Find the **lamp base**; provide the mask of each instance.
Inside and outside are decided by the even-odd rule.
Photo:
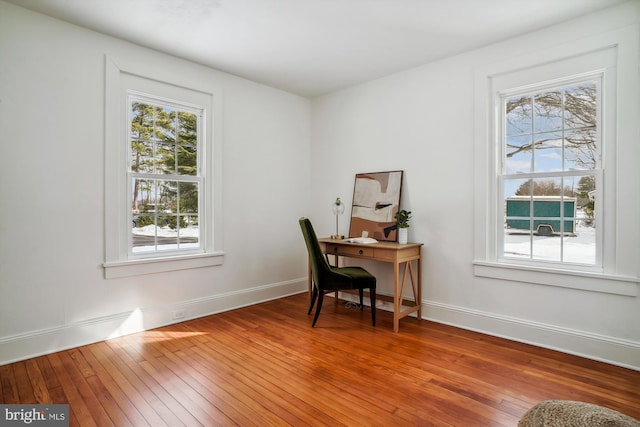
[[[331,235],[331,239],[340,240],[344,239],[344,236],[342,235]]]

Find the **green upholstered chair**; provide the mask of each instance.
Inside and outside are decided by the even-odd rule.
[[[311,303],[308,312],[310,314],[316,301],[318,302],[312,326],[315,326],[321,310],[324,295],[331,292],[346,290],[359,290],[360,309],[363,310],[363,297],[364,289],[369,289],[370,293],[372,323],[375,327],[376,283],[376,278],[364,269],[360,267],[331,267],[322,251],[310,220],[306,218],[300,218],[299,223],[307,246],[312,276],[313,287]]]

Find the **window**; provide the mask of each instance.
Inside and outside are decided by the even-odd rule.
[[[155,256],[162,252],[200,251],[199,217],[202,194],[203,178],[200,166],[202,148],[203,108],[183,105],[173,101],[164,101],[140,94],[130,93],[128,102],[129,110],[128,120],[129,128],[129,167],[127,183],[130,189],[129,197],[131,210],[130,254]]]
[[[632,296],[639,295],[640,221],[639,191],[634,184],[640,177],[637,160],[640,155],[637,94],[638,90],[638,27],[628,27],[492,63],[477,69],[475,74],[474,247],[473,272],[479,277]]]
[[[529,88],[525,91],[505,91],[500,94],[500,113],[501,133],[497,141],[501,157],[498,185],[502,195],[499,199],[499,228],[504,231],[499,235],[500,257],[507,260],[560,263],[594,266],[602,266],[599,255],[601,250],[600,237],[596,230],[599,225],[595,207],[600,195],[602,172],[600,158],[601,141],[599,127],[601,75],[549,87]]]
[[[105,100],[105,261],[103,265],[106,279],[219,265],[223,262],[222,241],[222,197],[221,126],[220,113],[223,107],[219,90],[191,68],[130,59],[107,57],[105,63],[106,87]]]

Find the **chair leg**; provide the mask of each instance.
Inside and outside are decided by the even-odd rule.
[[[359,294],[360,306],[361,311],[363,311],[364,307],[363,303],[364,299],[363,298],[364,291],[361,287],[359,290]]]
[[[308,315],[310,314],[312,310],[316,300],[318,296],[318,289],[314,286],[313,288],[311,301],[310,306],[308,311]]]
[[[372,321],[372,325],[375,326],[376,324],[376,289],[377,288],[374,287],[370,288],[370,301],[371,305]]]
[[[314,327],[316,323],[320,313],[324,297],[324,292],[320,292],[319,295],[316,311],[312,324],[312,327]]]

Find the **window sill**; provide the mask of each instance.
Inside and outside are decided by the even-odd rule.
[[[223,264],[224,256],[223,251],[214,253],[158,258],[133,260],[118,262],[107,262],[103,264],[106,279],[120,278],[124,277],[188,269],[214,266]]]
[[[638,288],[640,284],[640,278],[610,275],[598,273],[516,265],[473,260],[474,276],[544,285],[575,289],[634,297],[638,296]]]

